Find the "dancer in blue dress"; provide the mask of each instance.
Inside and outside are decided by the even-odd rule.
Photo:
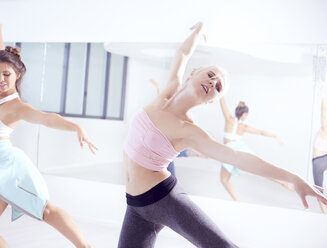
[[[20,100],[20,84],[26,70],[25,66],[21,59],[18,49],[8,46],[4,48],[1,35],[1,24],[0,27],[0,132],[0,216],[9,204],[12,208],[12,222],[24,214],[46,222],[58,230],[78,248],[87,248],[91,247],[84,237],[81,231],[70,215],[63,210],[53,205],[49,200],[49,193],[45,182],[41,174],[22,150],[12,146],[9,138],[20,119],[21,120],[53,128],[76,132],[81,146],[86,143],[93,153],[97,148],[90,142],[84,129],[78,125],[63,118],[59,114],[41,112],[35,109],[30,105]],[[0,237],[0,248],[7,247],[7,243]]]

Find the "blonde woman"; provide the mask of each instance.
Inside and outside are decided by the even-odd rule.
[[[210,158],[233,165],[248,172],[289,182],[293,184],[305,207],[309,207],[305,198],[308,194],[316,197],[326,204],[327,200],[319,191],[319,190],[297,175],[288,171],[277,167],[251,154],[234,150],[216,141],[194,123],[188,113],[193,107],[209,102],[222,96],[225,92],[227,82],[222,71],[215,66],[203,67],[193,72],[186,82],[182,85],[182,80],[186,65],[203,33],[203,23],[199,23],[192,27],[193,32],[182,44],[177,51],[173,60],[166,86],[151,103],[138,111],[131,122],[130,129],[124,145],[124,161],[126,169],[126,189],[127,207],[120,235],[118,247],[123,248],[141,248],[154,247],[158,233],[166,226],[177,232],[197,247],[208,247],[233,248],[237,247],[199,207],[189,199],[182,187],[167,169],[168,164],[175,159],[182,150],[190,148]]]

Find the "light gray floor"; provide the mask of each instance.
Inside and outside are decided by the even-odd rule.
[[[223,231],[227,235],[242,248],[276,248],[306,248],[310,247],[319,248],[327,248],[327,239],[325,233],[327,226],[327,216],[320,214],[282,208],[269,207],[241,202],[235,202],[206,197],[190,196],[193,201],[203,209]],[[52,203],[68,211],[75,219],[91,244],[96,248],[106,248],[117,247],[117,243],[126,205],[124,197],[125,186],[66,177],[50,176],[45,176],[51,196]],[[73,248],[71,244],[55,230],[44,223],[25,216],[10,224],[10,208],[8,208],[0,219],[0,235],[4,237],[12,248]],[[187,248],[193,247],[191,244],[168,228],[164,228],[158,237],[156,248],[172,247]]]
[[[74,246],[59,233],[50,226],[43,222],[35,220],[27,216],[22,217],[14,223],[5,223],[5,219],[7,222],[10,218],[10,212],[6,211],[2,217],[2,223],[0,223],[0,227],[1,235],[4,236],[8,243],[10,248],[73,248]],[[119,236],[119,232],[121,227],[120,223],[95,221],[93,220],[81,218],[75,218],[79,226],[86,235],[90,244],[92,244],[93,248],[110,248],[117,247],[117,241]],[[171,235],[169,231],[165,230],[160,234],[156,247],[161,248],[182,248],[180,247],[191,248],[195,246],[185,241],[182,237],[175,235]]]

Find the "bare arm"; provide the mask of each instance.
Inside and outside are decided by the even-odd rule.
[[[186,39],[178,49],[174,57],[170,71],[167,84],[165,88],[162,92],[162,97],[169,98],[178,90],[182,83],[182,79],[185,69],[187,63],[193,53],[200,38],[202,34],[204,25],[203,23],[199,22],[194,26],[190,29],[194,30],[192,34]]]
[[[92,144],[87,135],[84,129],[80,126],[74,123],[69,121],[57,114],[53,113],[48,113],[39,111],[34,108],[30,105],[23,102],[17,112],[17,116],[19,120],[24,120],[28,122],[36,124],[40,124],[52,128],[59,129],[69,131],[73,131],[77,132],[79,142],[82,148],[83,146],[83,142],[87,143],[92,153],[98,148]]]
[[[2,31],[2,24],[0,24],[0,50],[5,50],[4,41],[3,42]]]
[[[220,104],[223,114],[223,115],[225,119],[225,121],[227,121],[233,118],[229,110],[224,97],[221,97],[220,100]]]
[[[17,114],[19,119],[25,120],[25,121],[36,124],[40,124],[48,127],[53,128],[69,131],[77,131],[79,127],[78,125],[65,119],[59,115],[54,113],[48,113],[40,111],[37,110],[30,105],[26,103],[22,103],[22,107],[19,110]]]
[[[308,207],[305,197],[309,195],[315,196],[325,204],[327,204],[327,199],[319,192],[320,188],[312,186],[302,178],[288,171],[273,165],[265,161],[254,155],[248,153],[237,151],[217,142],[213,139],[205,132],[193,124],[193,127],[187,128],[188,135],[184,140],[186,146],[194,149],[203,154],[203,155],[216,160],[233,165],[240,169],[263,177],[272,178],[293,183],[296,191],[299,195],[305,207]]]
[[[268,131],[264,130],[257,129],[250,126],[246,125],[245,131],[252,134],[255,134],[264,136],[274,138],[277,140],[280,145],[284,144],[283,143],[279,137],[275,134]]]
[[[152,83],[156,88],[158,96],[160,93],[160,86],[159,85],[155,80],[151,79],[150,78],[150,83]]]
[[[187,149],[186,152],[187,157],[205,157],[203,155],[191,149]]]

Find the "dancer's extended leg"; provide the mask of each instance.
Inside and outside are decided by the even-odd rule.
[[[231,179],[232,174],[228,172],[229,171],[224,168],[225,167],[221,167],[220,176],[220,178],[221,182],[227,191],[231,196],[233,200],[237,201],[238,199],[237,195],[236,194],[235,190],[231,184],[230,181],[230,177]]]
[[[0,237],[0,248],[8,248],[8,245],[2,237]]]
[[[81,231],[73,219],[68,213],[61,209],[48,202],[46,207],[44,211],[44,215],[43,217],[45,222],[52,226],[60,232],[78,248],[90,248],[92,247],[88,244]]]
[[[0,199],[0,216],[1,216],[8,205],[7,203]],[[4,239],[1,236],[0,238],[0,248],[8,248],[8,246]]]

